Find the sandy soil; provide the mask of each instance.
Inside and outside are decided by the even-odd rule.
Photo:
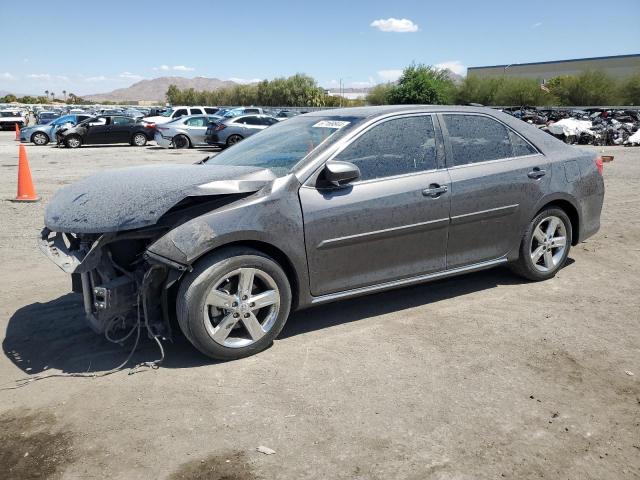
[[[126,371],[102,378],[52,378],[13,390],[0,390],[0,470],[2,478],[235,479],[355,478],[360,479],[492,479],[497,478],[640,479],[640,148],[604,148],[617,158],[605,167],[607,192],[600,233],[571,251],[569,263],[553,280],[535,284],[523,282],[504,268],[316,308],[293,316],[275,346],[259,355],[236,362],[213,363],[198,353],[181,337],[167,347],[167,359],[160,369],[128,376]],[[169,162],[191,163],[207,155],[207,151],[169,151],[151,147],[98,147],[73,150],[27,146],[34,180],[43,203],[14,205],[18,147],[10,131],[0,135],[0,332],[4,356],[0,354],[0,383],[5,388],[21,377],[50,372],[105,371],[120,363],[129,351],[93,335],[83,323],[81,300],[70,292],[69,278],[38,253],[34,242],[42,223],[43,205],[59,187],[98,170],[127,165]],[[134,361],[154,360],[158,353],[153,343],[144,341]],[[258,445],[276,450],[272,456],[256,452]]]

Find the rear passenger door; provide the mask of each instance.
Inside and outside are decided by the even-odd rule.
[[[112,128],[108,135],[109,136],[108,143],[126,143],[130,142],[134,126],[136,122],[133,118],[121,116],[116,116],[112,118]]]
[[[202,116],[200,117],[193,117],[186,120],[184,124],[188,127],[187,130],[192,142],[196,144],[200,144],[204,143],[205,133],[207,129],[208,121],[207,117]]]
[[[543,196],[550,180],[550,171],[547,159],[519,134],[489,115],[473,114],[446,113],[440,115],[447,152],[447,164],[451,180],[451,218],[447,251],[447,268],[454,268],[499,258],[518,246],[526,224],[530,219],[534,207]]]

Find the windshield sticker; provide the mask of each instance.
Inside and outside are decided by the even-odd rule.
[[[317,123],[313,125],[313,127],[320,128],[328,128],[339,129],[344,127],[350,124],[350,122],[346,121],[330,121],[326,120],[324,121],[320,121]]]

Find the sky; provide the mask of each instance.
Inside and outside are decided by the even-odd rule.
[[[199,76],[247,82],[302,73],[310,74],[325,88],[337,87],[341,81],[348,87],[365,87],[397,79],[402,69],[413,62],[448,68],[464,76],[467,67],[640,53],[640,0],[619,0],[613,3],[589,0],[546,1],[542,0],[450,0],[438,2],[414,0],[305,0],[179,1],[66,0],[59,2],[32,0],[25,2],[2,0],[0,4],[0,31],[4,40],[0,63],[0,90],[23,94],[40,94],[47,90],[60,93],[64,90],[80,95],[106,92],[159,76]]]

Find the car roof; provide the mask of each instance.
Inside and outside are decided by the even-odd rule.
[[[495,113],[497,110],[484,107],[452,105],[383,105],[379,106],[353,107],[331,109],[316,111],[304,114],[306,116],[345,116],[367,118],[376,116],[409,111],[425,112],[425,113],[446,111],[474,113]]]

